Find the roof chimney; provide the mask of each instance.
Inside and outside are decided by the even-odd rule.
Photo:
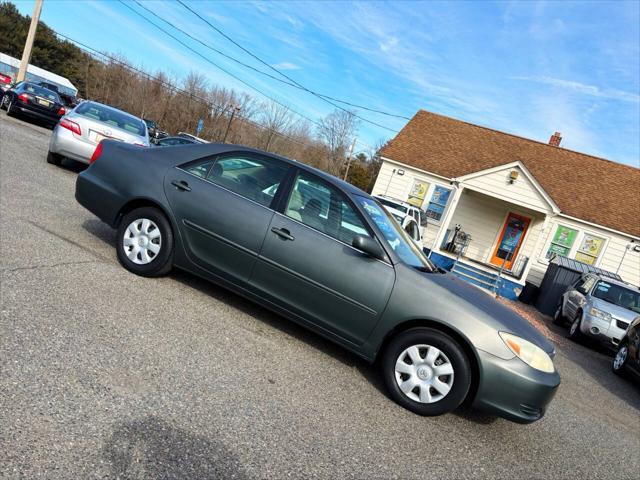
[[[549,144],[549,145],[557,147],[559,147],[562,139],[562,137],[560,132],[556,132],[550,137]]]

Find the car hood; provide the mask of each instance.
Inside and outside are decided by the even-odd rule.
[[[555,354],[555,346],[538,330],[519,314],[494,298],[490,294],[450,273],[439,274],[431,273],[425,273],[429,280],[437,284],[462,300],[482,311],[485,315],[485,319],[489,321],[496,330],[511,333],[527,340],[533,343],[552,356]]]
[[[598,298],[592,297],[592,306],[608,313],[615,317],[629,322],[633,321],[636,317],[640,315],[639,313],[633,311],[608,302],[604,300]]]

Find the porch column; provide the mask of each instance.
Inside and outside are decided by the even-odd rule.
[[[556,215],[550,214],[545,214],[541,231],[534,245],[531,256],[527,265],[522,275],[521,280],[525,281],[533,265],[533,263],[538,261],[538,252],[543,244],[545,243],[548,235],[547,231],[551,220]]]
[[[453,195],[442,219],[439,229],[432,246],[430,252],[432,252],[436,249],[439,249],[444,239],[445,235],[450,223],[456,208],[458,202],[462,192],[464,188],[463,186],[454,187]],[[431,253],[428,255],[431,256]]]

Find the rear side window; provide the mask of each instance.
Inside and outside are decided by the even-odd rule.
[[[298,175],[289,199],[285,213],[289,217],[345,243],[351,245],[355,234],[370,236],[362,220],[343,194],[325,182],[310,174],[303,172]]]
[[[144,123],[136,118],[114,109],[98,104],[91,102],[84,102],[75,109],[75,113],[85,117],[139,136],[145,136],[146,128]]]
[[[282,162],[275,159],[238,156],[230,156],[217,159],[208,173],[207,180],[264,206],[270,205],[278,188],[288,172],[289,166]]]

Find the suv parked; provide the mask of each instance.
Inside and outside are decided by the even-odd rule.
[[[422,247],[421,242],[422,236],[421,227],[426,227],[427,223],[427,217],[425,213],[418,208],[412,205],[407,202],[383,195],[375,195],[374,198],[376,198],[409,235],[412,239],[416,243]]]
[[[619,344],[631,322],[640,314],[640,289],[620,281],[593,273],[589,273],[584,275],[562,295],[557,309],[554,316],[554,323],[563,324],[567,318],[571,323],[568,337],[574,340],[583,335],[594,338],[613,348]]]

